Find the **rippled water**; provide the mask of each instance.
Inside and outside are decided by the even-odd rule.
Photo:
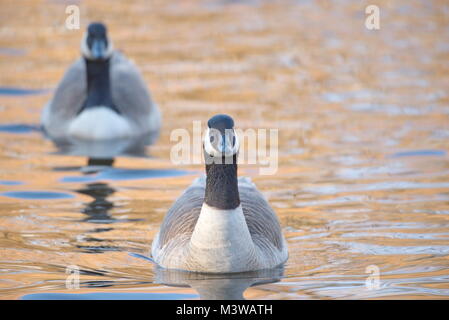
[[[449,5],[444,1],[377,1],[381,9],[381,30],[369,32],[364,26],[365,1],[183,1],[176,4],[166,1],[140,1],[128,5],[115,2],[80,2],[82,21],[104,20],[108,25],[115,45],[133,58],[140,67],[164,115],[164,126],[158,141],[149,148],[147,156],[118,158],[112,168],[99,171],[86,169],[86,159],[69,152],[62,154],[38,130],[40,112],[68,64],[77,57],[82,30],[64,30],[65,2],[46,1],[44,11],[37,0],[19,4],[11,0],[0,3],[0,272],[0,298],[49,299],[97,298],[174,299],[239,297],[269,299],[376,298],[449,298],[449,92]],[[255,165],[242,165],[239,174],[251,176],[277,212],[289,245],[290,257],[283,271],[211,278],[160,271],[145,257],[164,215],[174,200],[203,169],[200,165],[176,166],[169,162],[171,129],[182,128],[192,131],[192,120],[204,121],[217,112],[231,113],[240,128],[279,128],[279,169],[275,175],[260,176]],[[69,265],[80,269],[80,290],[65,289]],[[369,290],[366,284],[372,265],[380,271],[380,288]]]

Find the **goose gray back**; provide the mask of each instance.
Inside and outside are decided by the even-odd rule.
[[[211,273],[226,273],[250,271],[273,268],[283,264],[288,258],[287,246],[276,215],[265,198],[257,189],[250,179],[246,177],[237,178],[237,159],[239,148],[239,141],[235,132],[233,119],[226,115],[218,115],[211,118],[208,123],[208,129],[204,137],[203,149],[206,162],[206,177],[197,178],[175,202],[166,215],[158,233],[152,243],[152,256],[156,263],[165,268]]]
[[[72,64],[57,87],[53,97],[44,108],[41,118],[43,129],[50,138],[58,139],[73,137],[88,140],[107,140],[140,136],[149,133],[159,132],[161,124],[161,115],[158,107],[153,101],[141,74],[133,62],[126,58],[124,54],[114,50],[105,25],[101,23],[90,23],[81,43],[82,57]]]

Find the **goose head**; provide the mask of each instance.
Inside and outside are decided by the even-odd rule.
[[[221,158],[236,158],[239,150],[239,140],[234,128],[234,120],[230,116],[223,114],[218,114],[209,119],[208,123],[208,127],[205,134],[203,144],[204,152],[206,157]]]
[[[88,26],[81,43],[81,52],[85,59],[92,60],[107,60],[112,54],[113,47],[111,41],[108,37],[107,32],[107,27],[103,23],[97,22],[93,22]]]

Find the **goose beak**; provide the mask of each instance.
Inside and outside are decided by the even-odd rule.
[[[92,57],[94,59],[104,59],[106,56],[106,44],[104,40],[100,39],[97,39],[93,40],[91,51]]]
[[[237,153],[239,147],[237,143],[236,145],[237,139],[236,134],[234,130],[229,130],[229,128],[223,136],[222,134],[222,149],[222,154],[228,157],[233,155]]]
[[[222,135],[222,139],[221,150],[222,154],[225,154],[226,152],[226,136],[224,135]]]

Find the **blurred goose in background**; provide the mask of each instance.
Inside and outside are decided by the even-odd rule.
[[[250,271],[272,268],[283,264],[288,258],[287,246],[277,217],[264,197],[257,189],[250,179],[237,177],[237,157],[239,149],[239,140],[234,130],[234,120],[226,115],[217,115],[208,120],[208,128],[203,141],[203,149],[206,162],[206,177],[196,179],[175,202],[166,215],[158,233],[152,244],[152,257],[157,264],[164,268],[211,273],[226,273]]]
[[[113,50],[112,43],[107,34],[107,27],[101,23],[91,23],[88,27],[81,44],[82,57],[75,62],[66,72],[58,86],[52,99],[45,107],[42,114],[42,125],[47,135],[54,139],[63,139],[69,137],[92,141],[108,140],[141,136],[150,132],[158,132],[161,125],[161,117],[157,105],[153,102],[142,77],[136,66],[121,53]]]

